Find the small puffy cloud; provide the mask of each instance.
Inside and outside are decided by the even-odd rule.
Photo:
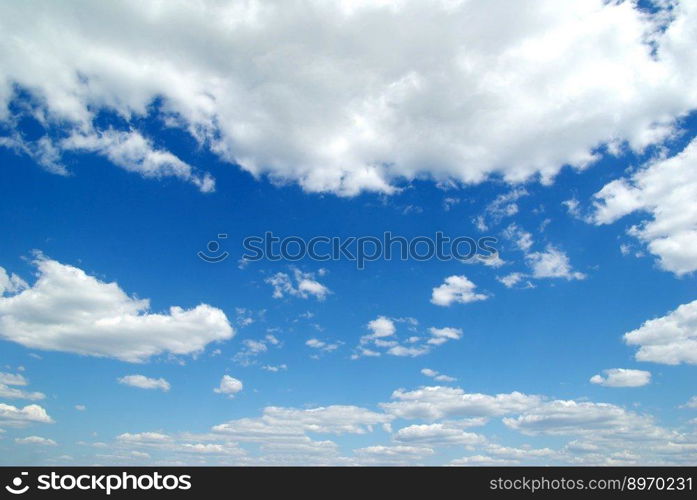
[[[329,352],[336,350],[340,345],[337,343],[331,343],[320,340],[316,338],[311,338],[304,343],[310,348],[322,351]]]
[[[213,427],[213,432],[225,434],[231,439],[245,442],[264,441],[295,441],[306,432],[325,434],[365,434],[373,431],[374,426],[386,427],[394,418],[390,415],[355,406],[343,405],[332,405],[332,406],[302,409],[283,407],[266,407],[261,417],[257,418],[246,418],[230,421]]]
[[[40,392],[32,392],[19,389],[15,387],[11,387],[5,384],[0,383],[0,398],[20,399],[35,400],[41,400],[45,398],[44,394]]]
[[[526,258],[531,269],[534,278],[564,278],[568,280],[581,280],[587,277],[583,273],[573,271],[567,255],[562,251],[549,244],[543,252],[532,252],[527,254]]]
[[[390,319],[383,316],[379,316],[378,318],[369,322],[367,326],[371,331],[373,337],[378,338],[391,336],[395,333],[396,329],[394,322]]]
[[[232,398],[236,394],[243,390],[243,383],[239,380],[228,375],[224,375],[222,378],[218,387],[214,389],[214,392],[227,395]]]
[[[86,411],[87,407],[85,405],[79,404],[74,406],[77,411]]]
[[[630,412],[618,406],[606,403],[602,403],[555,400],[535,407],[517,417],[506,417],[502,420],[506,426],[529,435],[547,434],[552,435],[573,435],[582,434],[595,435],[602,433],[615,437],[648,435],[658,430],[654,425],[651,417]]]
[[[457,380],[455,377],[447,376],[449,375],[442,374],[437,371],[427,368],[421,370],[422,374],[435,380],[441,382],[453,382]]]
[[[39,405],[33,404],[21,408],[6,404],[0,402],[0,427],[8,426],[11,427],[22,427],[32,423],[53,423],[52,419],[47,413],[45,409]]]
[[[481,425],[481,421],[474,424],[465,420],[460,422],[449,422],[429,424],[413,425],[399,429],[394,435],[394,440],[400,443],[412,445],[441,446],[455,445],[469,447],[485,443],[486,439],[482,435],[462,430],[472,425]]]
[[[189,309],[173,306],[165,313],[150,312],[149,300],[130,297],[115,283],[107,283],[87,274],[81,269],[52,260],[38,254],[33,262],[38,270],[38,278],[32,286],[8,297],[0,297],[0,338],[16,342],[30,348],[61,351],[100,357],[109,357],[129,362],[143,362],[152,356],[164,353],[185,355],[201,352],[208,343],[230,339],[235,333],[223,311],[205,304]]]
[[[45,446],[56,446],[57,442],[51,439],[38,436],[29,436],[22,438],[15,438],[15,443],[22,444],[27,444]]]
[[[306,299],[311,296],[320,301],[324,300],[331,292],[327,287],[315,279],[315,274],[303,272],[298,269],[293,269],[292,276],[280,271],[264,281],[273,287],[273,298],[280,299],[287,295]]]
[[[126,385],[143,389],[157,390],[161,390],[165,392],[169,391],[171,387],[169,382],[163,378],[152,378],[137,374],[132,375],[128,375],[117,379],[120,384]]]
[[[515,244],[521,251],[526,252],[531,248],[534,242],[533,239],[532,234],[526,231],[516,224],[513,223],[504,229],[503,234],[505,238],[514,242]]]
[[[173,439],[165,434],[157,432],[143,432],[139,433],[124,433],[116,437],[117,441],[128,443],[133,443],[148,444],[169,442]]]
[[[265,365],[261,367],[263,370],[275,373],[278,372],[282,371],[286,371],[288,367],[287,366],[286,364],[281,364],[279,365]]]
[[[673,311],[662,317],[646,321],[641,327],[625,334],[623,338],[628,345],[640,346],[635,355],[636,360],[675,365],[683,363],[692,364],[697,364],[697,299],[695,301],[682,305]]]
[[[697,396],[694,396],[690,398],[682,407],[687,408],[697,408]]]
[[[454,303],[468,303],[478,301],[485,300],[489,297],[485,294],[475,293],[476,285],[462,275],[454,275],[446,278],[443,284],[437,287],[433,288],[432,292],[431,303],[440,306],[449,306]]]
[[[439,345],[444,343],[450,340],[459,340],[462,336],[462,330],[458,328],[446,327],[442,328],[430,327],[428,332],[431,334],[431,338],[426,342],[434,345]]]
[[[590,383],[601,385],[607,387],[640,387],[649,384],[651,379],[651,373],[647,371],[630,369],[614,368],[616,369],[608,369],[603,371],[603,375],[597,374],[590,378]]]
[[[15,274],[8,274],[4,268],[0,267],[0,297],[6,293],[16,293],[28,287],[28,284],[18,276]]]

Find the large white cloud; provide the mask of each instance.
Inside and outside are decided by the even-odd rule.
[[[234,331],[223,311],[205,304],[189,309],[171,307],[167,313],[149,313],[149,300],[130,297],[115,283],[106,283],[86,274],[83,270],[39,255],[34,261],[38,271],[38,278],[32,286],[12,295],[0,297],[0,338],[16,342],[29,348],[70,352],[86,355],[115,358],[130,362],[142,362],[155,355],[165,353],[180,355],[193,354],[202,351],[208,343],[232,338]]]
[[[670,158],[657,160],[638,170],[628,177],[612,181],[603,187],[595,196],[593,220],[596,224],[609,224],[632,212],[642,212],[648,214],[652,217],[630,228],[629,233],[646,243],[648,250],[659,258],[658,262],[661,267],[678,275],[682,275],[697,270],[697,177],[697,139],[691,142],[682,152]]]
[[[328,2],[313,0],[254,2],[163,2],[147,5],[133,0],[116,3],[90,2],[4,2],[0,8],[0,118],[13,125],[7,109],[15,84],[38,97],[32,113],[48,124],[60,122],[89,137],[100,137],[93,117],[102,110],[113,110],[136,128],[134,117],[147,114],[154,99],[159,98],[166,125],[185,129],[212,151],[255,175],[266,174],[279,181],[298,181],[306,190],[352,194],[364,189],[390,192],[394,179],[424,176],[476,183],[495,172],[514,182],[539,173],[546,181],[564,165],[584,167],[596,158],[597,146],[610,142],[612,151],[625,141],[636,150],[661,140],[668,134],[674,119],[697,105],[695,2],[681,2],[670,14],[641,11],[631,2],[537,0],[523,3],[494,0],[465,1],[401,0],[378,2]],[[61,142],[44,139],[30,146],[46,164],[60,170]],[[661,23],[672,15],[672,22],[664,29]]]
[[[697,364],[697,300],[680,306],[663,317],[646,321],[641,327],[625,334],[624,339],[627,344],[640,346],[635,356],[638,361],[647,361],[672,365],[684,363]]]

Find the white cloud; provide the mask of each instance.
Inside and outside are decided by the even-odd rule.
[[[28,405],[22,408],[0,403],[0,427],[8,426],[13,427],[22,427],[31,423],[53,423],[53,421],[44,408],[35,404]]]
[[[309,347],[319,350],[329,352],[336,350],[340,345],[337,343],[330,343],[314,338],[306,340],[305,344]]]
[[[19,389],[0,383],[0,397],[5,398],[18,399],[37,400],[41,400],[45,398],[44,394],[40,392],[30,392]]]
[[[20,291],[28,287],[27,283],[14,273],[9,276],[4,268],[0,267],[0,297],[6,293],[15,293]]]
[[[462,330],[458,328],[446,327],[442,328],[430,327],[429,332],[432,336],[427,340],[427,344],[434,345],[440,345],[450,340],[459,340],[462,336]]]
[[[365,434],[373,431],[374,426],[387,426],[393,418],[391,415],[376,412],[356,406],[338,405],[304,409],[280,407],[266,407],[261,417],[233,420],[213,427],[214,432],[225,434],[231,439],[250,442],[268,440],[281,441],[285,439],[293,440],[307,432],[326,434]]]
[[[470,422],[465,421],[461,422],[449,422],[417,425],[413,425],[399,429],[394,435],[395,441],[412,445],[444,446],[451,445],[456,445],[468,447],[482,444],[487,441],[482,435],[475,433],[465,431],[462,429],[472,425]]]
[[[75,409],[78,411],[86,411],[87,407],[85,405],[77,404],[79,405],[75,405]]]
[[[502,277],[497,277],[496,279],[503,284],[508,288],[512,288],[522,281],[527,275],[523,273],[519,272],[514,272]]]
[[[534,278],[560,278],[581,280],[587,277],[583,273],[573,271],[568,258],[564,252],[548,244],[544,252],[532,252],[527,254],[526,258],[532,270],[532,274]]]
[[[262,366],[263,370],[276,373],[276,372],[285,371],[287,370],[287,366],[286,364],[283,364],[279,365],[266,365]]]
[[[442,374],[437,371],[427,368],[421,370],[422,374],[428,377],[430,377],[437,381],[442,382],[453,382],[457,380],[455,377],[447,376],[449,375]]]
[[[109,159],[112,163],[129,171],[136,172],[147,178],[158,178],[172,176],[191,183],[198,187],[202,192],[212,192],[215,188],[215,182],[209,173],[200,174],[192,167],[167,151],[155,149],[149,141],[136,131],[121,132],[110,129],[99,132],[92,132],[88,134],[74,134],[60,142],[60,149],[67,151],[83,151],[99,153]]]
[[[185,355],[202,351],[208,343],[230,339],[235,333],[222,310],[203,304],[187,310],[180,307],[170,307],[168,313],[149,313],[149,300],[130,297],[115,282],[106,283],[88,275],[82,270],[39,255],[34,261],[38,271],[38,277],[34,285],[14,295],[0,298],[0,338],[13,341],[30,348],[70,352],[101,357],[110,357],[129,362],[142,362],[155,355],[166,353]]]
[[[19,444],[30,444],[44,446],[57,446],[57,442],[51,439],[38,436],[29,436],[24,438],[15,438],[15,442]]]
[[[273,298],[281,299],[286,295],[298,297],[305,299],[313,295],[317,300],[322,301],[332,292],[327,287],[316,280],[314,273],[307,273],[303,272],[298,269],[293,269],[293,273],[292,277],[285,273],[279,272],[264,281],[273,286]]]
[[[661,158],[641,168],[628,177],[615,180],[604,186],[595,196],[593,221],[597,224],[608,224],[614,222],[624,216],[635,212],[648,213],[652,218],[630,228],[629,233],[647,245],[648,250],[659,258],[658,262],[661,268],[674,273],[679,276],[697,270],[697,206],[694,201],[697,197],[697,174],[694,165],[697,160],[697,140],[693,140],[681,153],[667,159]]]
[[[380,405],[386,412],[400,418],[433,420],[448,417],[482,417],[502,415],[509,413],[519,413],[527,409],[538,406],[542,400],[540,396],[528,395],[517,392],[506,394],[490,395],[475,393],[466,393],[460,388],[438,386],[423,387],[413,391],[398,390],[393,392],[392,397],[395,401],[384,403]]]
[[[555,400],[543,404],[531,409],[517,417],[506,417],[502,420],[506,426],[528,435],[545,434],[555,435],[574,434],[605,434],[618,439],[623,436],[639,436],[643,434],[647,437],[656,430],[651,417],[630,412],[618,406],[606,403],[583,402]]]
[[[624,341],[629,345],[638,345],[639,349],[634,357],[639,361],[645,361],[675,365],[683,363],[697,364],[697,299],[695,301],[682,305],[673,311],[662,317],[646,321],[640,328],[629,332],[624,335]]]
[[[521,251],[526,252],[532,247],[534,241],[531,233],[523,229],[513,222],[503,230],[503,236],[507,239],[513,241],[515,244]]]
[[[688,408],[697,408],[697,396],[692,396],[683,406],[683,407]]]
[[[17,386],[24,386],[28,385],[28,382],[24,376],[20,374],[16,374],[10,373],[0,372],[0,384],[10,385]]]
[[[396,328],[394,322],[390,319],[383,316],[379,316],[378,318],[369,322],[367,326],[372,332],[372,336],[375,338],[379,338],[391,336],[396,332]]]
[[[443,284],[433,288],[431,302],[436,305],[443,306],[449,306],[454,303],[468,303],[478,301],[485,300],[489,297],[485,294],[475,293],[476,285],[462,275],[454,275],[446,278]]]
[[[350,195],[364,189],[391,192],[394,179],[428,176],[440,181],[477,182],[495,173],[514,183],[538,174],[547,182],[564,164],[582,168],[598,158],[598,146],[608,142],[610,154],[626,143],[636,151],[667,137],[675,120],[697,104],[694,19],[697,9],[691,1],[674,5],[671,23],[663,29],[664,12],[651,15],[629,2],[535,0],[524,4],[484,1],[454,2],[405,0],[398,2],[306,2],[301,9],[295,3],[164,3],[147,9],[134,0],[111,5],[87,3],[76,10],[58,2],[2,4],[0,30],[5,34],[0,52],[0,120],[12,120],[7,106],[15,84],[37,96],[34,113],[50,126],[57,123],[80,132],[96,129],[96,114],[111,109],[135,128],[156,97],[162,101],[158,112],[166,125],[184,129],[217,155],[255,175],[268,174],[274,181],[298,181],[307,191],[330,191]],[[45,164],[59,169],[60,145],[44,141],[40,149]],[[128,33],[113,27],[128,25]]]
[[[118,378],[118,383],[143,389],[160,390],[165,392],[169,391],[171,387],[169,382],[163,378],[150,378],[139,374],[135,374]]]
[[[228,375],[224,375],[222,378],[218,387],[214,389],[214,392],[227,395],[232,398],[236,394],[243,390],[243,383],[239,380]]]
[[[596,384],[608,387],[640,387],[649,384],[651,380],[651,373],[647,371],[630,369],[615,368],[602,371],[604,375],[597,374],[590,378],[590,382]]]

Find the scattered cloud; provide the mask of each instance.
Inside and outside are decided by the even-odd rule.
[[[169,391],[171,387],[169,382],[163,378],[151,378],[138,374],[128,375],[117,379],[120,384],[126,385],[143,389]]]
[[[697,208],[694,202],[697,197],[697,174],[693,166],[697,160],[697,139],[693,139],[681,153],[668,158],[660,158],[639,169],[628,177],[614,180],[603,187],[595,196],[592,220],[597,225],[610,224],[631,213],[649,214],[651,218],[629,228],[629,234],[645,244],[649,252],[658,257],[658,263],[661,268],[681,276],[697,270]]]
[[[315,278],[315,273],[307,273],[303,272],[298,269],[292,269],[292,277],[283,272],[279,272],[268,278],[264,281],[273,286],[273,298],[280,299],[287,295],[306,299],[311,296],[315,297],[318,301],[323,301],[331,292],[327,287],[319,282]]]
[[[431,303],[440,306],[449,306],[455,303],[467,303],[489,299],[487,295],[475,292],[476,285],[463,275],[454,275],[446,278],[442,284],[437,287],[433,288],[432,292]]]
[[[624,335],[624,341],[629,345],[635,345],[640,347],[635,356],[636,360],[675,365],[683,363],[692,364],[697,364],[697,299],[695,301],[682,305],[673,311],[662,317],[646,321],[640,328],[629,332]]]
[[[651,373],[647,371],[631,369],[614,368],[616,369],[608,369],[603,371],[603,375],[597,374],[590,378],[590,383],[601,385],[607,387],[640,387],[649,384],[651,380]]]
[[[224,375],[222,378],[218,387],[214,389],[214,393],[224,394],[231,398],[236,394],[243,390],[243,383],[239,380],[228,375]]]
[[[222,310],[203,304],[189,310],[174,306],[166,313],[149,312],[149,300],[130,297],[115,282],[107,283],[88,275],[84,271],[37,254],[33,262],[38,271],[38,277],[34,285],[8,297],[0,297],[0,337],[20,344],[28,348],[70,352],[84,355],[115,358],[126,362],[143,362],[153,356],[164,353],[185,355],[199,353],[211,342],[230,339],[235,333]]]

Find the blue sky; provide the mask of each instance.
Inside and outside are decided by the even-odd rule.
[[[140,13],[134,6],[88,8],[89,23],[74,13],[79,3],[52,7],[35,20],[22,6],[5,6],[6,18],[28,21],[22,36],[1,35],[14,56],[0,59],[5,74],[0,90],[0,231],[0,464],[693,464],[696,452],[694,370],[697,363],[696,237],[697,86],[683,47],[694,41],[694,6],[679,4],[644,15],[632,4],[575,6],[577,17],[539,1],[520,21],[520,32],[504,37],[492,26],[464,36],[457,29],[478,16],[512,24],[516,14],[494,5],[461,4],[439,35],[432,26],[452,16],[434,2],[426,12],[408,2],[391,7],[358,5],[350,12],[306,2],[290,8],[271,3],[263,13],[211,3],[195,14],[180,5]],[[283,237],[404,235],[495,236],[500,260],[496,265],[453,261],[377,260],[361,270],[348,260],[240,263],[243,238],[268,231]],[[420,45],[396,36],[391,59],[380,28],[398,22],[421,34]],[[229,19],[201,38],[170,30],[192,18],[190,27],[221,17]],[[221,248],[231,256],[215,265],[196,256],[222,232]],[[112,35],[109,18],[133,21],[131,41]],[[252,19],[275,38],[252,50],[246,44],[261,35],[243,25]],[[59,43],[50,25],[76,25],[75,32]],[[162,54],[154,44],[159,35],[184,52]],[[278,298],[270,281],[281,276],[288,288]],[[547,47],[550,36],[571,51],[563,54]],[[283,57],[309,57],[294,70]],[[453,293],[445,302],[434,298],[439,287]],[[19,40],[36,46],[19,65],[24,45]],[[372,49],[354,40],[361,28]],[[359,58],[353,73],[345,73],[352,55]],[[74,48],[89,41],[92,49],[83,55]],[[503,65],[484,72],[479,61]],[[437,75],[458,66],[445,83]],[[652,56],[647,37],[659,47]]]

